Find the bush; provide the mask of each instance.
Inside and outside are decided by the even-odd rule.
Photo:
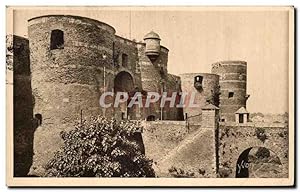
[[[259,117],[263,118],[264,116],[264,114],[259,112],[255,113],[250,114],[250,118],[253,118],[257,116],[258,117]]]
[[[262,141],[264,143],[267,138],[267,136],[265,132],[265,129],[261,128],[257,128],[255,131],[255,133],[258,139]]]
[[[267,148],[263,147],[259,147],[256,153],[255,154],[258,159],[260,159],[269,158],[270,156],[270,152]]]
[[[68,132],[62,132],[61,135],[65,145],[56,153],[53,159],[49,161],[46,168],[47,170],[47,176],[64,177],[154,177],[155,175],[152,165],[152,161],[146,158],[141,149],[143,147],[136,142],[135,135],[139,129],[141,129],[139,122],[132,122],[126,121],[118,122],[114,119],[108,120],[102,117],[94,117],[88,122],[78,123],[75,125],[75,129]]]
[[[220,168],[218,173],[218,177],[221,178],[225,178],[229,177],[232,172],[232,169],[225,167],[221,168]]]
[[[179,178],[191,178],[195,177],[195,173],[191,171],[186,171],[180,168],[177,168],[173,166],[168,170],[172,177]]]

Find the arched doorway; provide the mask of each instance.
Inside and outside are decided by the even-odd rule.
[[[134,90],[134,83],[133,78],[130,73],[129,73],[125,71],[120,71],[116,76],[114,80],[114,91],[117,92],[128,92],[128,93]]]
[[[133,78],[130,73],[129,73],[125,71],[121,71],[115,76],[114,83],[114,91],[115,93],[120,92],[125,92],[130,96],[134,90],[134,82]],[[133,109],[128,108],[128,103],[131,100],[128,100],[128,102],[122,103],[120,104],[118,109],[115,109],[115,113],[117,118],[124,120],[125,119],[131,119],[131,118],[133,115]]]
[[[239,178],[278,178],[282,176],[283,172],[281,161],[275,152],[272,151],[264,147],[250,147],[243,151],[240,155],[237,161],[236,166],[236,177]]]
[[[155,119],[156,119],[154,115],[149,115],[146,120],[147,121],[155,121]]]
[[[253,147],[249,148],[243,151],[240,155],[237,161],[236,166],[236,177],[239,178],[248,178],[249,176],[249,168],[250,164],[249,163],[249,159],[248,157],[250,152],[252,148]]]

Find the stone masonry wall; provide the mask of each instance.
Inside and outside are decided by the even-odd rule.
[[[9,73],[13,70],[14,110],[14,176],[21,176],[32,175],[43,176],[45,165],[62,144],[59,132],[71,130],[75,121],[83,119],[96,115],[115,116],[117,109],[111,108],[104,110],[99,107],[99,98],[102,93],[114,90],[114,81],[117,74],[124,72],[132,75],[135,91],[158,92],[164,91],[171,92],[189,91],[194,90],[194,74],[185,74],[180,78],[167,72],[168,56],[168,49],[162,46],[158,58],[151,60],[145,55],[145,43],[139,43],[116,36],[114,28],[104,23],[91,19],[81,17],[64,15],[64,16],[53,15],[39,17],[29,20],[29,41],[24,38],[14,36],[12,44],[12,53],[7,54],[7,68]],[[154,166],[159,176],[169,177],[174,176],[170,169],[181,169],[187,172],[194,173],[193,177],[214,177],[218,171],[228,173],[223,177],[235,177],[236,162],[240,154],[250,147],[265,147],[276,154],[279,158],[283,166],[283,175],[287,178],[288,158],[288,129],[285,125],[277,124],[258,124],[250,123],[243,125],[232,123],[218,123],[218,114],[213,110],[209,110],[203,113],[201,108],[190,110],[191,114],[202,113],[195,121],[169,121],[183,119],[183,109],[164,107],[162,111],[164,121],[144,122],[144,129],[142,134],[146,155],[154,160]],[[230,117],[238,106],[244,106],[247,100],[246,89],[246,63],[237,61],[223,64],[227,66],[218,68],[222,80],[221,93],[227,97],[230,90],[236,93],[233,99],[222,97],[223,103],[220,107],[221,116],[230,110]],[[218,94],[219,76],[214,74],[208,74],[198,73],[203,76],[203,92],[196,97],[202,108],[210,99],[214,100]],[[150,109],[142,109],[134,108],[132,112],[132,119],[145,119],[150,115],[154,115],[157,120],[161,114],[160,102],[156,102]],[[51,30],[61,30],[64,35],[63,47],[50,50]],[[126,54],[126,67],[124,64],[122,54]],[[257,133],[265,136],[264,141]],[[218,106],[218,102],[213,101],[214,105]]]
[[[172,95],[173,93],[177,93],[175,102],[174,107],[170,106],[170,102],[166,102],[166,103],[163,110],[164,114],[164,120],[183,120],[183,109],[181,108],[176,107],[177,103],[178,105],[180,101],[180,96],[179,94],[181,91],[180,77],[175,75],[169,74],[167,76],[166,84],[166,88],[169,99]]]
[[[91,116],[99,115],[103,115],[107,117],[115,117],[119,110],[112,107],[107,109],[99,108],[99,99],[103,92],[114,90],[115,77],[122,72],[128,73],[133,79],[133,86],[136,91],[161,91],[164,86],[165,89],[168,79],[167,69],[168,53],[168,49],[161,47],[161,52],[159,57],[155,61],[151,61],[145,55],[144,49],[145,44],[138,44],[135,42],[115,35],[115,29],[107,24],[91,19],[77,16],[63,15],[49,15],[30,19],[28,29],[30,49],[30,67],[32,75],[32,91],[34,103],[33,113],[39,123],[34,135],[34,151],[33,164],[31,168],[30,174],[35,175],[43,175],[45,166],[47,162],[59,148],[62,144],[59,132],[71,130],[75,121],[87,119]],[[131,119],[144,119],[150,115],[154,115],[159,119],[160,109],[158,103],[155,103],[150,110],[142,110],[136,107],[131,110]],[[55,30],[63,34],[63,43],[57,47],[52,48],[52,35]],[[164,114],[168,119],[177,119],[177,110]],[[114,98],[110,97],[106,101],[113,102]],[[168,82],[171,86],[175,82]],[[177,89],[176,86],[171,89]],[[167,117],[167,114],[172,114]]]
[[[212,68],[211,72],[220,76],[220,106],[219,104],[220,110],[221,120],[228,122],[235,122],[235,113],[239,108],[244,107],[246,108],[246,102],[248,98],[246,88],[247,90],[247,63],[244,61],[223,61],[212,64]],[[229,95],[229,93],[232,94],[233,95]]]
[[[171,149],[175,148],[176,145],[186,137],[188,133],[188,129],[184,121],[147,121],[142,125],[144,126],[143,131],[143,138],[145,146],[146,155],[150,158],[154,160],[154,162],[158,162],[160,158],[161,158],[167,154]],[[190,133],[194,131],[195,130],[190,130]]]
[[[154,121],[150,122],[144,122],[143,137],[145,148],[145,152],[146,156],[153,160],[156,173],[159,177],[180,177],[180,175],[177,171],[183,170],[185,174],[193,174],[187,177],[215,177],[216,166],[215,157],[215,130],[211,127],[202,127],[201,124],[191,124],[187,125],[185,121]],[[213,122],[215,116],[210,118]]]
[[[145,44],[143,43],[138,43],[137,46],[138,49],[139,63],[141,74],[142,86],[144,91],[149,92],[156,92],[161,93],[162,90],[164,86],[162,84],[166,82],[167,74],[167,69],[166,67],[168,59],[168,50],[166,49],[161,48],[161,50],[160,54],[156,60],[155,61],[151,61],[145,54]],[[151,115],[155,116],[156,119],[159,119],[161,115],[160,114],[160,102],[155,102],[149,110],[145,109],[144,112],[145,118],[147,118],[147,116]]]
[[[279,158],[283,166],[283,177],[287,177],[288,163],[288,127],[284,125],[272,124],[251,124],[251,123],[243,125],[230,124],[226,123],[220,125],[219,138],[219,142],[220,170],[225,177],[235,177],[236,169],[236,164],[239,157],[242,152],[247,149],[251,147],[264,147],[270,150],[276,154]],[[266,137],[265,141],[263,138]]]
[[[29,26],[28,30],[30,47],[30,54],[32,78],[32,88],[35,102],[34,109],[34,114],[38,114],[42,116],[42,124],[37,128],[34,138],[34,163],[31,170],[31,174],[39,175],[43,174],[44,166],[54,153],[63,144],[59,133],[73,128],[73,125],[76,120],[81,118],[81,109],[84,118],[94,115],[98,115],[102,112],[99,107],[99,100],[100,94],[107,90],[111,90],[113,85],[111,82],[107,81],[104,89],[103,71],[106,66],[106,76],[109,80],[109,74],[113,75],[112,70],[112,49],[115,32],[113,28],[105,24],[84,18],[71,16],[48,16],[44,17],[35,18],[29,21]],[[64,43],[63,48],[55,49],[50,50],[50,44],[51,30],[62,30],[64,34]],[[114,79],[112,75],[110,79]]]
[[[136,43],[127,39],[117,36],[116,37],[114,45],[114,70],[115,76],[116,76],[122,72],[124,72],[128,73],[132,77],[134,85],[132,91],[131,89],[129,94],[133,94],[136,90],[137,91],[141,92],[142,90],[141,76],[140,72],[140,68],[138,64],[138,53],[136,45]],[[140,109],[135,105],[128,112],[130,119],[140,119],[142,115]],[[115,116],[117,119],[121,119],[120,115],[121,117],[122,112],[121,108],[114,108]]]
[[[114,54],[116,58],[115,61],[115,66],[116,74],[121,71],[126,71],[130,73],[134,79],[135,85],[138,89],[140,91],[142,90],[141,75],[139,63],[137,44],[134,42],[118,36],[116,36],[115,43],[115,47]],[[126,54],[128,57],[128,62],[127,66],[123,66],[122,63],[122,54]]]
[[[210,102],[212,104],[216,106],[218,106],[219,102],[218,100],[219,96],[219,76],[214,74],[204,73],[189,73],[185,74],[181,74],[180,76],[181,80],[181,90],[189,95],[186,98],[186,107],[183,108],[183,111],[184,115],[187,114],[189,121],[201,121],[202,117],[201,118],[202,108],[203,107]],[[194,85],[194,78],[197,76],[203,76],[202,87],[201,89],[196,89]],[[190,100],[195,104],[199,105],[199,107],[189,107],[189,104]],[[195,93],[195,97],[196,98],[192,99],[191,95]]]
[[[13,114],[14,136],[14,176],[26,176],[32,163],[33,147],[33,135],[35,127],[33,125],[33,103],[31,85],[31,74],[30,70],[29,49],[29,43],[27,39],[17,36],[10,36],[7,40],[12,42],[6,42],[9,44],[11,43],[11,46],[7,46],[8,51],[7,55],[8,55],[7,62],[12,63],[12,68],[8,68],[8,70],[13,70]]]

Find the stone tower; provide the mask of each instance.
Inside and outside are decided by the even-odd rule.
[[[223,61],[212,64],[212,73],[220,75],[220,106],[219,104],[220,112],[220,122],[235,122],[235,112],[242,107],[246,107],[246,102],[249,96],[246,92],[247,82],[247,63],[244,61]]]
[[[190,98],[191,100],[192,92],[195,96],[193,104],[194,103],[199,105],[199,107],[189,107],[187,102],[186,104],[187,106],[183,108],[183,112],[188,119],[194,121],[201,121],[202,108],[209,103],[219,107],[219,76],[215,74],[205,73],[186,73],[180,75],[181,81],[182,92],[188,94],[186,100],[188,103]]]
[[[167,70],[168,54],[169,50],[166,48],[160,45],[160,39],[159,35],[152,31],[144,36],[145,43],[138,43],[137,46],[138,50],[139,64],[141,71],[141,77],[143,90],[147,92],[156,92],[160,93],[165,90],[166,86],[167,76]],[[155,103],[149,108],[145,108],[144,111],[146,118],[151,117],[155,119],[159,119],[163,118],[162,115],[162,111],[160,107],[160,103],[159,101]]]
[[[113,68],[112,62],[113,58],[113,43],[115,36],[115,29],[107,24],[92,19],[75,16],[61,15],[50,15],[33,18],[28,21],[29,26],[28,29],[30,48],[30,55],[32,82],[32,86],[34,101],[34,114],[40,125],[35,133],[34,152],[34,163],[32,166],[33,170],[39,172],[40,165],[44,165],[62,143],[59,132],[73,127],[74,122],[82,117],[87,118],[92,115],[98,115],[102,112],[99,107],[99,98],[101,93],[112,88],[113,84],[109,82],[104,83],[103,76],[104,66],[107,72],[106,76],[114,75],[108,72]],[[31,174],[39,174],[37,173],[31,172]]]

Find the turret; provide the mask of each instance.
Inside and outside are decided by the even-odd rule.
[[[144,40],[146,44],[145,53],[149,58],[151,61],[156,60],[160,53],[160,40],[161,40],[158,34],[152,31],[145,35]]]

